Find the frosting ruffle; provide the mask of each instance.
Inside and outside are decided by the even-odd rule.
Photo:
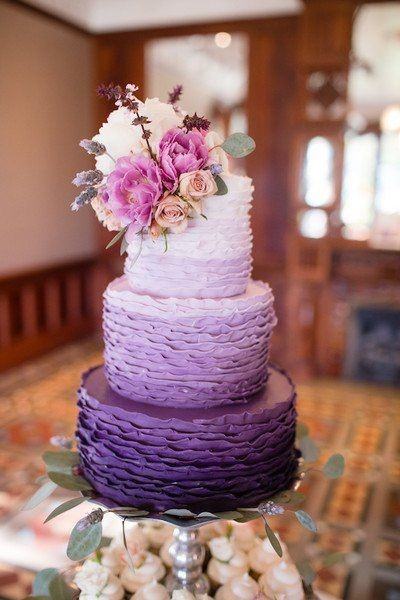
[[[206,410],[157,407],[131,401],[115,393],[107,385],[101,368],[90,371],[85,375],[79,394],[78,446],[85,475],[99,494],[121,505],[129,505],[156,510],[165,510],[169,508],[190,508],[195,511],[218,510],[255,505],[270,495],[289,486],[297,468],[297,457],[294,449],[295,427],[295,392],[290,380],[283,374],[272,368],[265,392],[259,394],[244,406],[217,407]]]

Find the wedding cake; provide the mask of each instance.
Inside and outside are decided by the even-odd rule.
[[[184,113],[178,105],[181,90],[179,85],[170,93],[168,104],[155,99],[137,100],[135,86],[101,86],[100,93],[117,104],[95,138],[80,143],[96,160],[96,169],[77,174],[74,183],[84,187],[71,206],[75,210],[90,203],[104,226],[117,232],[114,241],[122,241],[121,250],[127,254],[123,276],[111,282],[104,293],[104,364],[85,373],[79,393],[78,446],[84,476],[102,498],[118,506],[132,506],[153,511],[182,508],[197,512],[252,507],[291,484],[298,468],[295,445],[295,390],[288,376],[268,362],[272,330],[276,324],[272,291],[266,283],[251,280],[252,235],[249,215],[253,189],[251,178],[230,174],[228,156],[243,157],[255,148],[252,138],[236,133],[223,140],[211,130],[208,119]]]

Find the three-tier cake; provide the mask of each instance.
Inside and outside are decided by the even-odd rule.
[[[272,330],[276,323],[272,292],[267,284],[250,279],[252,238],[249,213],[253,189],[250,178],[229,173],[226,151],[238,157],[248,153],[250,137],[237,135],[224,142],[210,129],[207,119],[184,115],[173,101],[164,104],[155,99],[138,102],[131,85],[124,89],[107,87],[103,94],[116,99],[118,106],[94,138],[81,144],[96,157],[97,169],[83,182],[90,185],[75,201],[75,207],[90,201],[101,221],[122,236],[127,254],[124,275],[110,283],[104,295],[104,320],[105,364],[84,374],[79,394],[78,445],[84,476],[101,496],[119,505],[162,511],[173,508],[187,508],[196,512],[251,507],[291,485],[297,469],[295,442],[295,390],[288,376],[268,362]]]

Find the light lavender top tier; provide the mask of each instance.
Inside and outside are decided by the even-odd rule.
[[[197,408],[242,403],[261,390],[268,379],[267,366],[271,333],[276,323],[272,292],[267,284],[251,281],[244,293],[233,297],[216,299],[176,298],[163,298],[132,291],[126,276],[112,282],[105,291],[104,310],[105,371],[109,383],[113,390],[135,401],[156,405]]]
[[[147,235],[142,238],[138,235],[128,236],[128,257],[125,264],[125,272],[133,291],[157,296],[181,298],[223,298],[242,294],[246,290],[251,272],[252,237],[249,214],[251,206],[253,188],[251,178],[230,174],[223,174],[228,190],[226,195],[209,197],[203,201],[203,218],[200,214],[190,221],[187,229],[182,233],[168,235],[168,250],[165,252],[165,241],[163,237],[153,240]]]

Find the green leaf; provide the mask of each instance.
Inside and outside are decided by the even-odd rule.
[[[121,228],[118,232],[107,245],[106,248],[107,249],[108,249],[118,242],[126,232],[129,226],[129,225],[124,226],[126,227]]]
[[[221,147],[230,155],[235,158],[241,158],[246,156],[253,152],[255,148],[255,141],[249,136],[243,133],[233,133],[225,140]]]
[[[85,501],[85,497],[80,497],[74,498],[68,500],[64,502],[53,510],[48,516],[43,523],[46,523],[56,517],[72,509],[80,504]]]
[[[57,487],[57,485],[51,481],[46,481],[33,495],[21,508],[22,511],[30,510],[37,507],[38,505],[52,494]]]
[[[34,580],[32,589],[34,596],[42,596],[49,597],[50,593],[49,590],[49,586],[52,580],[59,575],[58,570],[54,568],[47,568],[37,573],[37,574]]]
[[[73,592],[72,588],[69,588],[61,575],[58,574],[55,578],[50,581],[49,585],[50,599],[53,600],[72,600],[73,596]]]
[[[297,563],[296,562],[296,566],[299,572],[302,579],[307,586],[311,586],[315,579],[316,575],[316,574],[310,563],[308,561],[304,560]]]
[[[266,520],[264,520],[265,530],[268,538],[271,544],[271,545],[279,557],[282,558],[283,554],[283,551],[280,543],[279,540],[273,531],[268,524]]]
[[[120,251],[120,255],[122,256],[126,251],[127,253],[128,243],[126,239],[125,235],[124,235],[121,242]]]
[[[302,510],[297,510],[296,512],[295,510],[295,515],[298,520],[303,527],[310,531],[314,533],[317,532],[317,527],[311,516],[309,514]]]
[[[113,509],[109,512],[113,512],[119,516],[126,517],[143,517],[148,515],[149,513],[148,511],[140,510],[131,511],[129,510],[120,510],[116,511]]]
[[[83,478],[79,476],[70,475],[65,473],[57,472],[49,472],[48,475],[50,480],[56,484],[61,487],[69,490],[76,491],[91,490],[92,488],[90,484]]]
[[[241,518],[234,519],[240,523],[244,523],[260,518],[261,516],[260,512],[256,510],[245,510],[241,511]]]
[[[343,475],[344,470],[345,466],[345,460],[342,454],[333,454],[324,465],[323,470],[324,475],[329,478],[334,479],[338,478]]]
[[[67,556],[74,561],[79,561],[85,558],[97,550],[102,540],[102,523],[99,522],[94,524],[89,525],[82,530],[77,529],[77,525],[76,524],[71,533],[67,549]]]
[[[331,553],[327,555],[323,558],[322,565],[327,568],[331,567],[337,563],[343,560],[345,555],[341,552],[334,552],[336,553]]]
[[[174,516],[181,517],[189,518],[196,517],[196,514],[187,509],[170,509],[166,511],[165,510],[163,514]]]
[[[223,520],[234,520],[242,517],[241,513],[237,511],[222,511],[220,512],[214,513],[217,517]]]
[[[312,439],[308,436],[304,436],[299,440],[298,445],[301,451],[303,459],[307,462],[314,462],[318,459],[319,451],[316,445]]]
[[[73,467],[79,464],[79,456],[78,452],[74,452],[69,450],[64,450],[60,451],[46,451],[42,456],[48,470],[52,472],[69,473]]]
[[[309,432],[309,429],[307,425],[303,423],[299,422],[297,422],[296,431],[296,438],[299,440],[304,437],[308,436]]]
[[[302,503],[305,499],[305,495],[302,493],[295,490],[288,490],[279,493],[271,498],[274,503],[283,505],[288,506],[298,505]]]
[[[218,175],[214,177],[215,181],[216,185],[217,183],[217,191],[215,195],[219,196],[220,195],[224,195],[228,193],[228,189],[226,184],[224,180]]]
[[[31,595],[27,597],[23,600],[49,600],[49,596],[37,595]]]

